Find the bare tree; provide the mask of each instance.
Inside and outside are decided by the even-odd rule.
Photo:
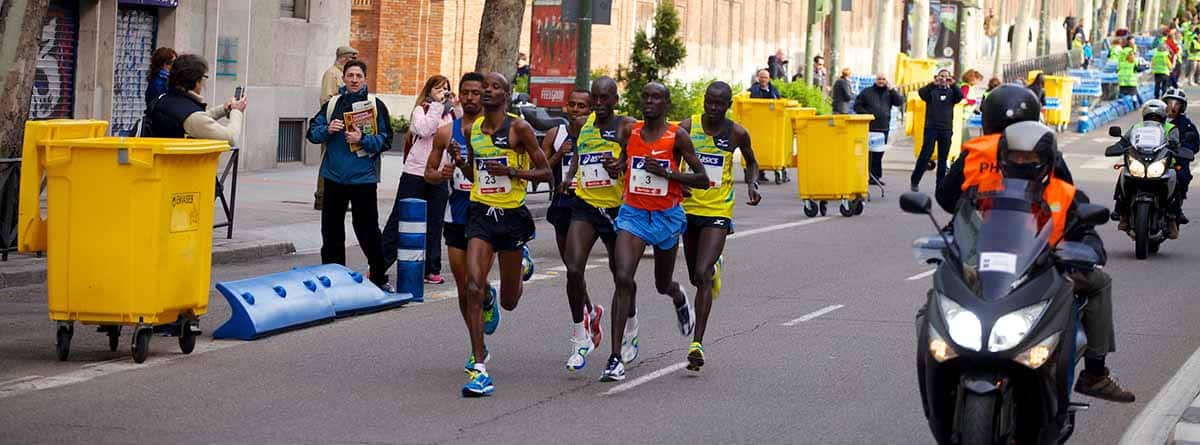
[[[0,49],[0,67],[4,67],[0,73],[0,89],[8,93],[0,96],[0,157],[14,157],[22,145],[24,125],[28,115],[35,73],[35,63],[37,59],[39,38],[48,4],[48,0],[5,0],[0,7]],[[6,26],[19,23],[19,27]]]
[[[485,0],[478,42],[478,53],[474,70],[480,72],[498,72],[504,74],[511,80],[515,74],[525,4],[525,0]]]

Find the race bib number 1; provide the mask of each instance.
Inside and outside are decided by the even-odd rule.
[[[710,181],[710,188],[714,188],[721,187],[723,180],[725,156],[721,155],[713,155],[697,153],[700,160]]]
[[[476,167],[476,179],[479,184],[479,193],[483,195],[502,194],[508,193],[511,189],[511,179],[507,176],[495,176],[490,174],[485,166],[490,162],[495,162],[507,167],[508,163],[507,157],[493,157],[491,158],[479,158],[475,159]]]
[[[648,173],[645,169],[646,158],[638,156],[631,159],[632,163],[630,179],[631,184],[630,189],[631,193],[652,196],[666,196],[668,192],[668,181],[666,178]],[[650,159],[656,161],[665,169],[669,168],[669,161],[665,160]]]
[[[613,186],[613,180],[604,167],[604,161],[611,157],[611,152],[582,153],[580,160],[580,175],[584,188],[588,189],[608,187]]]

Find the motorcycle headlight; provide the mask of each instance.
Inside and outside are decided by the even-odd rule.
[[[940,363],[958,356],[952,347],[931,324],[928,328],[929,336],[929,341],[928,348],[930,353],[936,361]]]
[[[941,296],[940,301],[943,317],[947,326],[948,333],[952,341],[962,347],[970,350],[979,351],[981,347],[982,326],[978,317],[945,296]]]
[[[1146,166],[1139,161],[1132,158],[1128,158],[1127,163],[1127,167],[1131,175],[1138,177],[1145,177],[1146,170]]]
[[[1056,332],[1023,352],[1014,358],[1015,361],[1024,365],[1032,369],[1036,369],[1049,360],[1058,343],[1060,333]]]
[[[1004,351],[1012,348],[1022,341],[1039,319],[1049,303],[1049,300],[1025,307],[1004,315],[997,320],[992,329],[988,343],[988,350],[992,352]]]
[[[1166,158],[1158,161],[1151,163],[1146,170],[1147,177],[1154,178],[1159,178],[1165,173],[1166,169]]]

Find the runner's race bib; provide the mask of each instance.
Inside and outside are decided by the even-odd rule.
[[[631,183],[630,192],[636,194],[655,196],[666,196],[668,192],[668,181],[666,178],[648,173],[645,169],[646,158],[639,156],[631,158],[632,163],[630,179]],[[670,164],[668,160],[663,160],[651,159],[651,161],[657,161],[664,169],[668,169]]]
[[[604,167],[605,160],[611,158],[611,152],[606,151],[602,152],[586,153],[581,155],[580,162],[580,175],[584,188],[588,189],[609,187],[613,185],[613,180]]]
[[[507,176],[495,176],[490,174],[485,166],[490,162],[495,162],[507,167],[508,165],[508,158],[503,157],[479,158],[475,158],[476,168],[476,172],[475,177],[479,184],[479,193],[483,195],[502,194],[508,193],[511,189],[511,178]]]
[[[704,167],[710,182],[710,188],[719,188],[722,184],[723,180],[725,157],[724,155],[714,155],[697,153],[699,159]]]
[[[571,164],[574,154],[572,153],[566,153],[561,160],[561,172],[562,176],[559,182],[567,182],[569,188],[574,189],[578,182],[573,178],[569,178]]]
[[[453,190],[460,191],[470,192],[472,188],[472,183],[459,168],[455,168],[452,180],[452,184]]]

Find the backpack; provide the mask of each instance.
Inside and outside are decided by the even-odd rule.
[[[152,117],[156,109],[158,103],[167,93],[162,93],[152,101],[148,105],[144,112],[144,116],[136,122],[133,137],[154,137],[153,130],[153,121]]]

